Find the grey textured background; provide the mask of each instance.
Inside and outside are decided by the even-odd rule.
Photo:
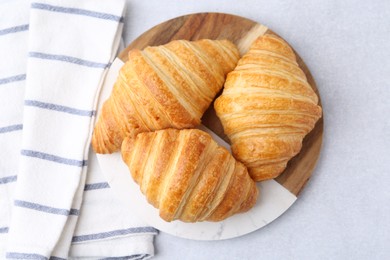
[[[268,226],[243,237],[223,241],[203,242],[181,239],[162,233],[156,238],[156,259],[355,259],[390,259],[390,171],[388,166],[390,159],[390,1],[382,0],[367,1],[309,0],[298,1],[288,0],[267,1],[261,0],[147,0],[128,0],[124,34],[125,44],[129,43],[147,29],[168,19],[191,13],[202,12],[222,12],[243,16],[268,26],[289,42],[301,56],[310,69],[317,83],[322,99],[325,123],[324,141],[321,156],[312,178],[295,204],[284,214]]]
[[[345,259],[390,259],[390,171],[388,166],[390,159],[390,1],[340,1],[336,0],[314,1],[213,0],[153,0],[146,1],[128,0],[124,37],[126,45],[149,28],[168,19],[186,14],[200,12],[223,12],[243,16],[268,26],[288,41],[297,51],[309,67],[317,83],[323,103],[325,126],[323,146],[321,156],[312,178],[297,201],[285,214],[269,225],[246,236],[225,241],[207,242],[192,241],[178,238],[162,233],[156,239],[156,259]]]

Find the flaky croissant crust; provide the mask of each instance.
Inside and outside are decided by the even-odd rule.
[[[318,104],[318,97],[309,84],[304,73],[298,65],[293,51],[285,41],[274,35],[267,34],[258,38],[252,45],[249,51],[239,61],[235,70],[228,74],[222,95],[215,101],[214,106],[226,133],[231,141],[233,155],[247,166],[252,178],[258,181],[277,177],[285,168],[289,160],[301,150],[303,137],[313,129],[322,112],[321,108]]]
[[[223,85],[227,73],[233,70],[239,58],[238,50],[234,44],[226,40],[206,40],[192,42],[183,40],[173,41],[165,45],[153,47],[148,47],[143,50],[133,50],[129,52],[129,59],[121,69],[109,99],[104,103],[101,114],[95,127],[92,139],[92,146],[97,153],[111,153],[119,150],[123,139],[128,136],[134,138],[138,133],[168,128],[175,128],[179,129],[195,127],[200,124],[201,117]]]
[[[208,221],[220,221],[234,214],[247,211],[257,202],[258,190],[254,182],[250,177],[245,166],[235,160],[231,154],[224,148],[219,146],[208,134],[200,130],[194,129],[179,130],[173,129],[167,129],[153,132],[139,133],[135,139],[127,138],[122,143],[122,157],[129,168],[133,178],[140,186],[142,192],[150,204],[159,209],[161,218],[167,221],[178,219],[185,222]]]

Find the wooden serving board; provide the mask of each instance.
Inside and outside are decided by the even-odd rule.
[[[142,49],[148,46],[155,46],[165,44],[173,40],[183,39],[187,40],[210,39],[228,39],[237,45],[241,55],[247,52],[252,42],[259,36],[265,34],[276,34],[263,25],[245,18],[228,14],[214,13],[197,13],[176,18],[157,25],[144,33],[132,42],[126,49],[122,51],[118,57],[124,62],[128,60],[128,51],[135,48]],[[290,160],[285,171],[275,180],[296,196],[298,196],[310,178],[319,156],[322,142],[323,130],[323,118],[320,118],[315,127],[304,139],[302,149],[298,155]],[[224,135],[222,126],[211,105],[202,118],[202,123],[227,142],[229,142],[228,138]],[[296,53],[298,63],[306,75],[309,83],[320,98],[315,82],[308,68],[298,54]]]

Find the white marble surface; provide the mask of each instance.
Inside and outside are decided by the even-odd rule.
[[[129,43],[145,30],[168,19],[193,12],[226,12],[246,17],[268,26],[292,44],[309,67],[316,80],[323,102],[325,126],[322,154],[312,178],[294,205],[283,215],[268,226],[246,236],[225,241],[201,242],[178,238],[162,233],[156,238],[156,260],[175,259],[344,259],[390,259],[390,166],[390,109],[390,1],[382,0],[365,1],[309,0],[298,1],[290,0],[276,1],[254,0],[150,0],[146,1],[128,0],[128,9],[125,27],[125,43]]]

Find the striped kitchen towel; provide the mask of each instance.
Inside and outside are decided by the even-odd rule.
[[[95,153],[90,152],[89,161],[88,172],[93,174],[88,174],[84,191],[83,204],[81,209],[78,223],[72,239],[72,244],[69,255],[78,258],[91,256],[92,251],[95,257],[122,257],[119,259],[141,259],[148,258],[153,255],[153,234],[157,234],[154,228],[147,226],[139,218],[135,217],[133,212],[129,211],[123,203],[114,198],[111,194],[112,191],[100,171]]]
[[[99,89],[117,49],[123,24],[124,0],[111,1],[96,0],[76,1],[62,1],[46,0],[31,3],[30,10],[25,7],[28,1],[3,5],[0,9],[0,51],[4,53],[0,66],[0,94],[5,102],[1,103],[0,132],[1,159],[0,174],[0,250],[7,241],[6,254],[7,259],[50,259],[121,257],[136,259],[144,259],[153,255],[153,240],[156,230],[146,225],[114,199],[94,159],[94,155],[89,152],[91,135],[95,118]]]
[[[27,53],[27,44],[29,24],[29,6],[24,2],[18,1],[18,3],[14,2],[0,5],[0,99],[1,97],[0,106],[0,254],[0,259],[4,259],[4,254],[11,216],[11,212],[13,201],[13,195],[16,183],[18,171],[18,165],[21,147],[23,122],[23,104],[25,88]]]

